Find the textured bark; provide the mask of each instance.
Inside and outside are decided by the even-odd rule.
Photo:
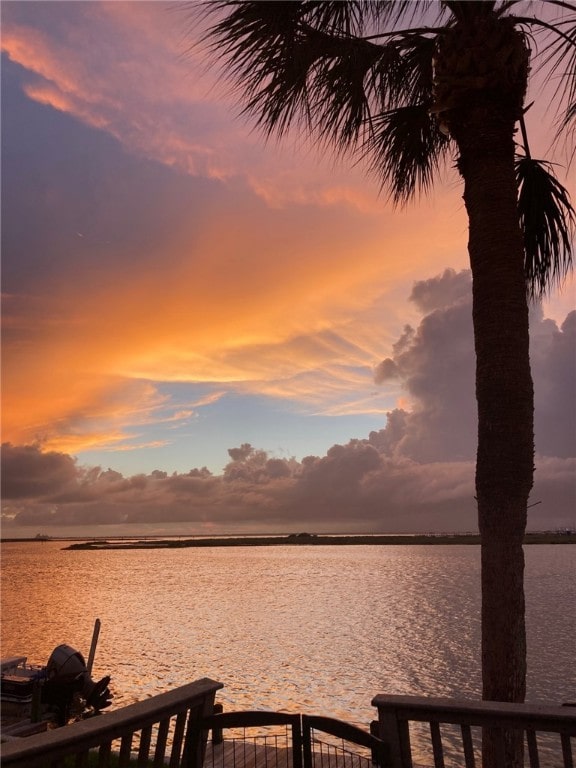
[[[473,316],[476,356],[476,393],[478,404],[478,444],[476,482],[482,550],[483,644],[484,698],[519,701],[524,697],[525,652],[522,542],[526,524],[527,503],[533,480],[533,393],[529,359],[528,312],[523,264],[523,246],[518,222],[512,131],[498,119],[491,121],[485,113],[467,132],[467,140],[461,142],[460,168],[465,180],[465,202],[469,217],[469,251],[473,276]]]
[[[473,275],[473,315],[476,352],[476,392],[478,404],[478,443],[476,483],[482,555],[482,648],[483,698],[504,701],[523,701],[525,696],[526,656],[523,540],[526,524],[526,511],[533,478],[533,395],[528,346],[528,312],[523,266],[523,250],[516,212],[516,198],[511,131],[504,137],[499,123],[489,128],[486,120],[481,130],[471,130],[470,144],[463,144],[460,164],[465,180],[465,201],[469,216],[470,231],[469,250]],[[486,734],[485,765],[492,765],[492,739]],[[510,765],[519,762],[519,745],[510,744]]]
[[[517,209],[517,190],[514,166],[514,131],[525,90],[521,65],[518,80],[504,92],[492,87],[466,94],[443,115],[460,150],[458,166],[464,181],[464,199],[469,219],[469,253],[473,279],[473,318],[476,358],[476,394],[478,406],[478,442],[476,476],[479,527],[481,536],[482,594],[482,670],[484,699],[523,702],[526,689],[526,655],[523,540],[526,524],[528,499],[533,480],[533,392],[529,356],[528,309],[524,270],[524,254]],[[522,745],[510,736],[507,746],[509,766],[521,765]],[[485,733],[484,766],[495,765],[494,734]],[[508,41],[515,60],[521,62],[522,52],[512,34]]]

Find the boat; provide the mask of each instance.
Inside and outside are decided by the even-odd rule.
[[[2,721],[2,738],[27,735],[98,714],[112,703],[113,696],[109,688],[110,676],[106,675],[96,682],[90,677],[95,643],[94,639],[88,665],[80,652],[66,644],[58,645],[52,652],[46,665],[30,664],[24,655],[7,658],[0,661],[1,678],[0,697]]]

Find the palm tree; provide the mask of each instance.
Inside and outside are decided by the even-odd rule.
[[[531,67],[544,66],[557,86],[550,95],[559,107],[559,128],[568,131],[576,115],[576,3],[560,0],[529,4],[516,0],[289,0],[208,0],[204,7],[211,22],[205,40],[250,115],[265,134],[283,135],[294,125],[323,143],[365,159],[397,204],[407,203],[418,191],[429,190],[442,167],[454,160],[464,184],[464,199],[469,221],[469,254],[472,273],[478,427],[476,493],[481,544],[483,698],[501,701],[525,700],[526,660],[523,540],[533,476],[533,391],[529,359],[528,304],[564,278],[571,266],[574,211],[550,164],[531,157],[524,124],[525,100]]]

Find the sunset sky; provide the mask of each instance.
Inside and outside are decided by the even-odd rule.
[[[475,413],[466,219],[457,174],[449,172],[431,197],[396,211],[363,168],[323,152],[295,134],[282,144],[266,141],[244,119],[200,47],[189,48],[200,34],[181,7],[171,2],[2,2],[2,167],[3,397],[3,535],[145,532],[324,531],[474,530]],[[575,283],[573,278],[532,314],[532,358],[536,392],[537,471],[530,522],[533,529],[576,525]],[[574,178],[565,172],[571,146],[552,143],[554,116],[538,103],[528,114],[533,154],[550,156],[575,197]]]

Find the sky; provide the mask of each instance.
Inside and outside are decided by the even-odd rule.
[[[161,2],[2,2],[2,256],[3,368],[2,536],[243,533],[258,532],[377,532],[475,530],[474,469],[476,424],[470,278],[466,248],[467,226],[458,176],[449,170],[432,195],[404,209],[394,208],[364,167],[323,150],[294,133],[282,143],[262,137],[244,117],[200,45],[198,23],[177,4]],[[576,284],[573,278],[531,310],[531,352],[536,398],[536,473],[528,527],[546,529],[576,526]],[[574,174],[566,170],[571,147],[553,141],[553,116],[538,100],[527,116],[533,154],[547,153],[574,197]]]

